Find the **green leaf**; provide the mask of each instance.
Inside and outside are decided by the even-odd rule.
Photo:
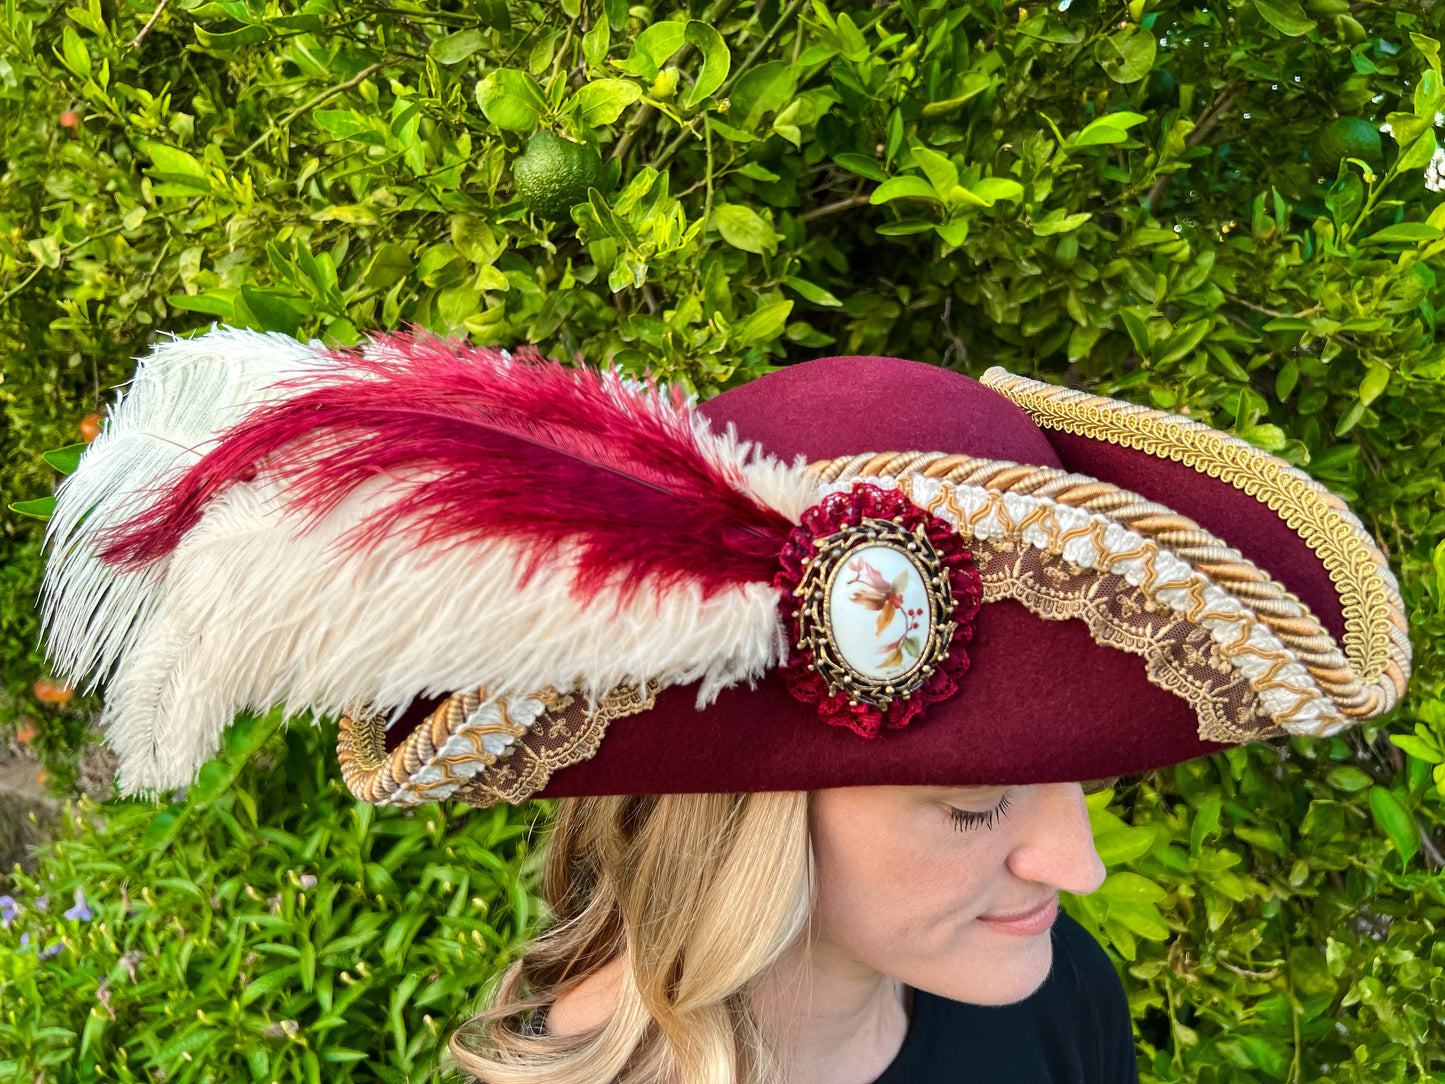
[[[1344,765],[1331,768],[1325,777],[1331,785],[1337,789],[1349,792],[1357,792],[1371,786],[1373,782],[1370,776],[1361,770],[1352,766]]]
[[[1089,124],[1070,140],[1071,146],[1076,147],[1124,142],[1128,139],[1127,130],[1147,120],[1144,115],[1131,112],[1122,111],[1104,115]]]
[[[1144,318],[1130,308],[1123,308],[1119,310],[1120,318],[1140,358],[1148,358],[1150,354],[1150,341],[1146,323]]]
[[[967,190],[990,207],[1000,199],[1018,200],[1022,195],[1024,190],[1020,183],[1009,178],[993,177],[986,177],[969,186]]]
[[[654,23],[643,30],[635,40],[628,58],[615,65],[627,74],[642,78],[655,79],[662,67],[685,42],[686,23],[674,19]]]
[[[203,47],[220,52],[232,51],[246,46],[258,44],[269,40],[272,36],[269,28],[262,24],[252,24],[233,31],[218,33],[213,33],[198,25],[194,29],[197,41]]]
[[[1436,764],[1445,763],[1445,752],[1436,744],[1422,736],[1394,734],[1389,736],[1390,741],[1409,755],[1430,764]]]
[[[598,20],[582,38],[583,57],[589,69],[599,68],[604,63],[611,44],[611,32],[609,23],[605,20]]]
[[[1201,804],[1192,821],[1190,835],[1190,852],[1197,857],[1201,853],[1205,839],[1219,835],[1221,821],[1222,801],[1218,795],[1212,795]]]
[[[509,7],[505,0],[470,0],[470,8],[479,15],[484,25],[504,31],[511,29],[511,20]]]
[[[1300,36],[1315,28],[1316,21],[1308,17],[1302,7],[1294,0],[1253,0],[1256,10],[1267,22],[1288,36]]]
[[[73,26],[65,26],[62,37],[63,60],[73,73],[82,79],[88,79],[92,73],[90,57],[85,45],[75,30]]]
[[[1401,857],[1402,867],[1407,864],[1419,850],[1420,842],[1419,829],[1413,815],[1393,791],[1377,785],[1371,787],[1369,794],[1369,804],[1377,826],[1395,845]]]
[[[456,32],[433,41],[427,52],[437,63],[448,66],[457,64],[469,58],[482,48],[487,38],[481,30],[469,29]]]
[[[56,501],[52,495],[47,497],[10,503],[8,507],[11,511],[23,516],[44,520],[49,519],[54,511]]]
[[[765,183],[775,183],[781,179],[780,175],[755,162],[749,162],[738,168],[737,173],[742,176]]]
[[[697,48],[702,57],[702,64],[694,84],[683,99],[684,108],[693,109],[718,89],[726,79],[730,69],[731,56],[723,37],[714,27],[697,20],[690,20],[686,26],[685,33],[686,40]]]
[[[595,127],[612,123],[618,119],[624,109],[642,97],[642,89],[633,82],[617,79],[601,79],[589,83],[580,88],[563,108],[564,113],[575,110],[579,121],[585,127]]]
[[[830,292],[822,287],[801,278],[790,276],[783,279],[784,283],[805,299],[815,304],[831,307],[841,307],[842,302]]]
[[[1380,244],[1393,242],[1422,243],[1438,240],[1445,234],[1441,229],[1425,223],[1417,222],[1403,222],[1378,230],[1362,240],[1361,244]]]
[[[1168,366],[1180,361],[1191,355],[1213,327],[1213,321],[1207,318],[1178,327],[1163,345],[1157,363],[1161,366]]]
[[[946,199],[949,192],[958,184],[958,171],[948,157],[916,143],[910,148],[914,165],[923,171],[937,197],[941,200]]]
[[[147,141],[144,146],[153,163],[150,173],[156,179],[187,188],[194,193],[210,193],[211,184],[200,162],[187,152],[155,141]]]
[[[749,316],[734,332],[733,341],[742,346],[769,342],[776,338],[781,331],[794,305],[792,300],[785,300],[765,304]]]
[[[1157,830],[1150,828],[1140,828],[1131,827],[1101,833],[1094,837],[1095,848],[1102,862],[1107,866],[1130,862],[1148,852],[1153,846],[1157,837]]]
[[[1049,236],[1057,234],[1071,232],[1090,220],[1093,216],[1087,212],[1081,212],[1066,214],[1063,208],[1056,208],[1034,222],[1033,231],[1036,236]]]
[[[89,447],[89,443],[79,442],[43,453],[42,458],[48,464],[63,475],[71,475],[77,468],[82,454]]]
[[[723,204],[714,209],[713,224],[726,243],[747,252],[761,254],[776,251],[778,236],[763,218],[751,208],[740,204]]]
[[[1391,371],[1387,366],[1380,364],[1370,364],[1367,368],[1359,388],[1359,396],[1361,403],[1368,405],[1378,398],[1386,388],[1391,376]]]
[[[172,295],[167,298],[167,302],[171,307],[182,310],[200,312],[219,317],[226,320],[235,320],[234,300],[238,292],[233,288],[218,288],[199,295]]]
[[[1445,539],[1435,546],[1432,555],[1432,565],[1435,577],[1436,593],[1436,614],[1445,614]]]
[[[1414,32],[1410,32],[1409,36],[1412,43],[1426,59],[1429,68],[1437,74],[1441,74],[1441,62],[1440,58],[1441,42],[1435,38]]]
[[[931,102],[924,106],[921,112],[923,118],[932,119],[953,113],[970,100],[989,88],[992,84],[990,78],[981,72],[969,71],[962,77],[957,95],[944,100]]]
[[[295,336],[305,313],[296,307],[297,299],[287,298],[270,291],[249,286],[243,286],[240,291],[243,301],[252,314],[265,330],[281,331],[289,335]]]
[[[881,236],[905,236],[932,231],[936,228],[936,222],[922,219],[904,219],[894,222],[880,224],[874,231]]]
[[[504,68],[491,71],[478,85],[476,95],[479,107],[493,125],[506,131],[529,132],[536,128],[547,105],[539,86],[529,74],[518,70]]]
[[[386,242],[377,247],[362,277],[362,285],[367,288],[384,291],[410,273],[414,264],[405,248],[393,242]]]
[[[791,65],[780,61],[768,61],[749,70],[737,80],[728,96],[729,103],[728,114],[729,123],[744,131],[755,131],[765,114],[780,109],[792,96],[796,86],[797,72]]]
[[[833,160],[838,166],[855,174],[871,180],[882,182],[888,180],[888,175],[875,159],[859,154],[846,153],[834,156]]]
[[[1118,871],[1108,875],[1098,893],[1111,901],[1117,900],[1138,903],[1156,903],[1166,898],[1167,892],[1156,883],[1132,871]]]
[[[939,197],[934,188],[923,179],[915,176],[902,176],[887,180],[871,193],[869,202],[873,205],[879,205],[900,198],[917,198],[940,202]]]
[[[1151,32],[1140,26],[1132,26],[1102,39],[1095,47],[1094,57],[1109,78],[1115,82],[1127,85],[1141,80],[1147,76],[1152,68],[1157,50],[1157,43]]]
[[[336,139],[358,139],[378,145],[384,145],[384,131],[374,116],[347,109],[316,109],[311,115],[313,121],[321,128]]]
[[[962,245],[967,238],[969,231],[969,221],[965,218],[962,218],[935,226],[935,231],[942,240],[948,245],[955,248]]]

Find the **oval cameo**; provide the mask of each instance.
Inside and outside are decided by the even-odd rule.
[[[923,569],[910,555],[890,545],[864,545],[850,551],[834,570],[828,592],[828,622],[833,643],[844,664],[866,678],[888,681],[907,675],[921,664],[923,651],[930,638],[932,615]]]

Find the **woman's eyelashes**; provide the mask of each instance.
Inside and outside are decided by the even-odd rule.
[[[980,829],[991,829],[996,821],[1005,815],[1011,805],[1006,792],[994,807],[984,811],[966,810],[954,808],[949,808],[949,816],[956,830],[960,831]]]

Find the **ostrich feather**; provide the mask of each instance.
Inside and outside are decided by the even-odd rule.
[[[616,377],[426,339],[380,339],[362,355],[335,355],[314,371],[286,377],[185,467],[164,472],[165,486],[135,485],[123,519],[111,516],[78,529],[85,545],[102,547],[116,577],[144,577],[144,606],[110,608],[105,630],[114,664],[102,720],[121,761],[121,788],[128,793],[183,784],[214,751],[222,730],[238,710],[284,706],[332,714],[365,703],[396,716],[414,699],[483,684],[496,696],[552,687],[598,697],[621,683],[701,681],[704,701],[726,685],[765,674],[787,651],[770,576],[784,536],[817,489],[807,469],[759,457],[729,434],[716,435],[665,390],[631,387]],[[57,594],[59,623],[81,622]]]
[[[203,336],[160,343],[139,365],[127,391],[118,395],[102,431],[84,452],[81,467],[58,487],[56,509],[47,526],[48,566],[42,590],[44,629],[50,655],[58,670],[92,686],[108,674],[124,650],[128,628],[154,604],[160,571],[150,566],[116,570],[99,560],[98,540],[142,509],[148,495],[163,488],[174,475],[192,465],[214,444],[217,434],[275,395],[272,385],[330,362],[325,355],[286,336],[218,328]]]

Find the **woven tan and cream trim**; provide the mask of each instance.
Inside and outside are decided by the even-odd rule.
[[[1408,680],[1410,667],[1407,620],[1396,582],[1383,553],[1343,501],[1305,473],[1249,443],[1186,417],[1037,381],[991,367],[981,380],[1022,408],[1041,426],[1116,444],[1179,462],[1241,489],[1274,511],[1317,553],[1341,597],[1346,623],[1344,652],[1359,684],[1380,689],[1381,711],[1397,700]]]
[[[1281,727],[1292,733],[1323,735],[1342,729],[1348,723],[1294,652],[1284,645],[1247,605],[1167,549],[1105,516],[1066,505],[1050,498],[966,485],[910,474],[888,481],[971,539],[983,581],[985,602],[1013,597],[1050,621],[1079,616],[1087,621],[1097,642],[1146,657],[1150,680],[1186,698],[1197,710],[1200,738],[1222,742],[1248,741]]]
[[[489,698],[485,687],[450,695],[390,753],[385,748],[385,717],[362,709],[341,718],[337,758],[348,787],[358,799],[381,805],[408,805],[451,798],[486,807],[500,801],[521,802],[545,786],[552,773],[593,755],[610,721],[651,708],[657,690],[619,687],[594,702],[572,693],[563,694],[550,689],[523,697]]]
[[[1344,721],[1331,722],[1327,716],[1370,717],[1385,711],[1400,695],[1392,675],[1403,675],[1403,668],[1391,667],[1374,685],[1362,685],[1333,639],[1301,603],[1257,567],[1189,519],[1108,483],[1060,470],[936,453],[882,453],[860,455],[814,464],[820,479],[838,488],[860,478],[905,489],[912,498],[938,514],[941,503],[954,509],[950,516],[966,535],[973,532],[978,514],[990,515],[988,531],[1012,538],[1031,537],[1035,544],[1054,553],[1065,553],[1083,531],[1101,545],[1109,522],[1127,531],[1151,551],[1156,547],[1228,594],[1234,609],[1242,607],[1284,654],[1278,658],[1298,662],[1307,682],[1325,696],[1331,708],[1318,705],[1297,718],[1292,709],[1276,721],[1295,733],[1327,733],[1339,729]],[[1092,524],[1062,527],[1068,508],[1096,516]],[[1150,587],[1159,582],[1155,572],[1145,570],[1141,586]],[[957,493],[968,493],[971,512],[964,517]],[[1129,542],[1116,550],[1127,557],[1138,546]],[[952,496],[940,494],[939,483],[948,483]],[[1054,606],[1057,616],[1070,616]]]

